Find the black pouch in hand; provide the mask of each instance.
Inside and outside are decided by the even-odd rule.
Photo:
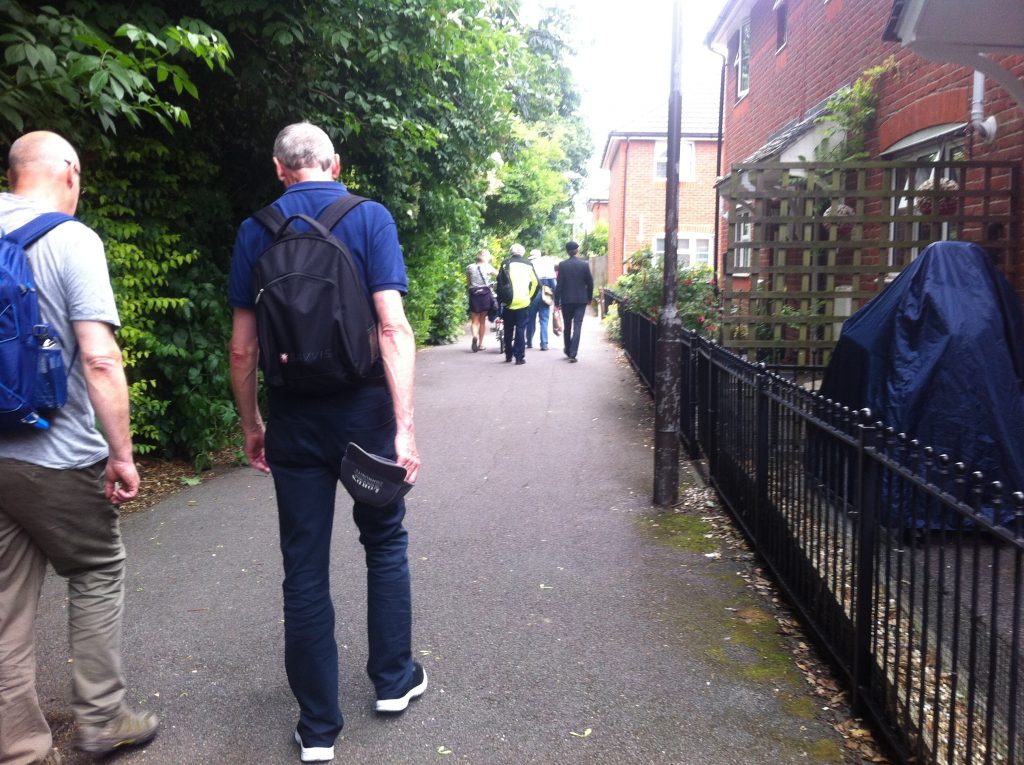
[[[341,465],[341,482],[355,501],[379,507],[384,507],[392,504],[409,492],[414,485],[405,480],[407,476],[407,470],[392,460],[368,453],[352,441],[347,446]]]

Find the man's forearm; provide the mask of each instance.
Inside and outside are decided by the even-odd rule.
[[[248,432],[262,428],[262,420],[258,407],[257,395],[258,387],[258,379],[257,370],[258,358],[254,353],[242,351],[238,352],[232,347],[230,355],[230,371],[232,390],[243,430]]]
[[[83,359],[83,368],[89,397],[108,445],[111,458],[118,461],[132,461],[132,442],[130,432],[130,409],[127,383],[120,352],[115,354]]]
[[[392,397],[397,429],[398,433],[412,433],[414,429],[414,405],[413,401],[415,362],[415,340],[411,327],[407,321],[391,321],[381,324],[380,331],[381,354],[383,359],[386,379]]]
[[[232,326],[232,334],[229,346],[229,361],[232,390],[244,432],[250,433],[260,430],[263,425],[258,406],[258,372],[259,352],[255,313],[250,310],[236,308],[233,313]]]

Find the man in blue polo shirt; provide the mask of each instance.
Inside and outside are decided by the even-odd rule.
[[[339,706],[337,649],[334,633],[334,611],[329,589],[330,541],[341,461],[348,441],[357,441],[365,450],[394,459],[408,470],[408,481],[415,482],[420,465],[414,437],[413,398],[415,340],[401,301],[408,283],[393,217],[383,205],[367,201],[355,207],[332,231],[348,247],[357,263],[378,318],[384,384],[372,384],[315,397],[293,394],[282,388],[268,389],[269,426],[265,428],[257,403],[258,344],[252,273],[254,262],[271,242],[271,233],[251,217],[243,222],[236,237],[229,283],[233,320],[230,354],[232,386],[243,429],[245,454],[254,468],[273,475],[277,498],[284,570],[285,663],[290,685],[301,710],[294,735],[303,762],[331,761],[344,720]],[[368,672],[377,692],[376,712],[399,713],[427,689],[427,677],[411,654],[411,596],[403,499],[383,508],[354,503],[353,513],[368,560]],[[286,191],[273,205],[286,217],[300,213],[315,217],[349,191],[337,180],[341,163],[326,132],[308,123],[297,123],[284,128],[275,140],[273,163]]]

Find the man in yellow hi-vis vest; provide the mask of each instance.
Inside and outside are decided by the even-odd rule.
[[[502,317],[506,331],[505,346],[505,362],[511,362],[514,356],[516,365],[525,364],[526,333],[529,316],[529,306],[539,287],[539,281],[533,266],[525,256],[525,248],[517,242],[510,247],[508,256],[499,269],[497,284],[498,301],[503,305]]]

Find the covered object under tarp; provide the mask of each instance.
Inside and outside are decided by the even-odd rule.
[[[984,474],[985,481],[1001,481],[1008,490],[1024,490],[1024,320],[1019,299],[983,249],[964,242],[938,242],[927,247],[884,291],[845,322],[819,393],[854,409],[869,408],[874,419]],[[1014,514],[1008,506],[1004,517],[991,519],[1006,525]]]

